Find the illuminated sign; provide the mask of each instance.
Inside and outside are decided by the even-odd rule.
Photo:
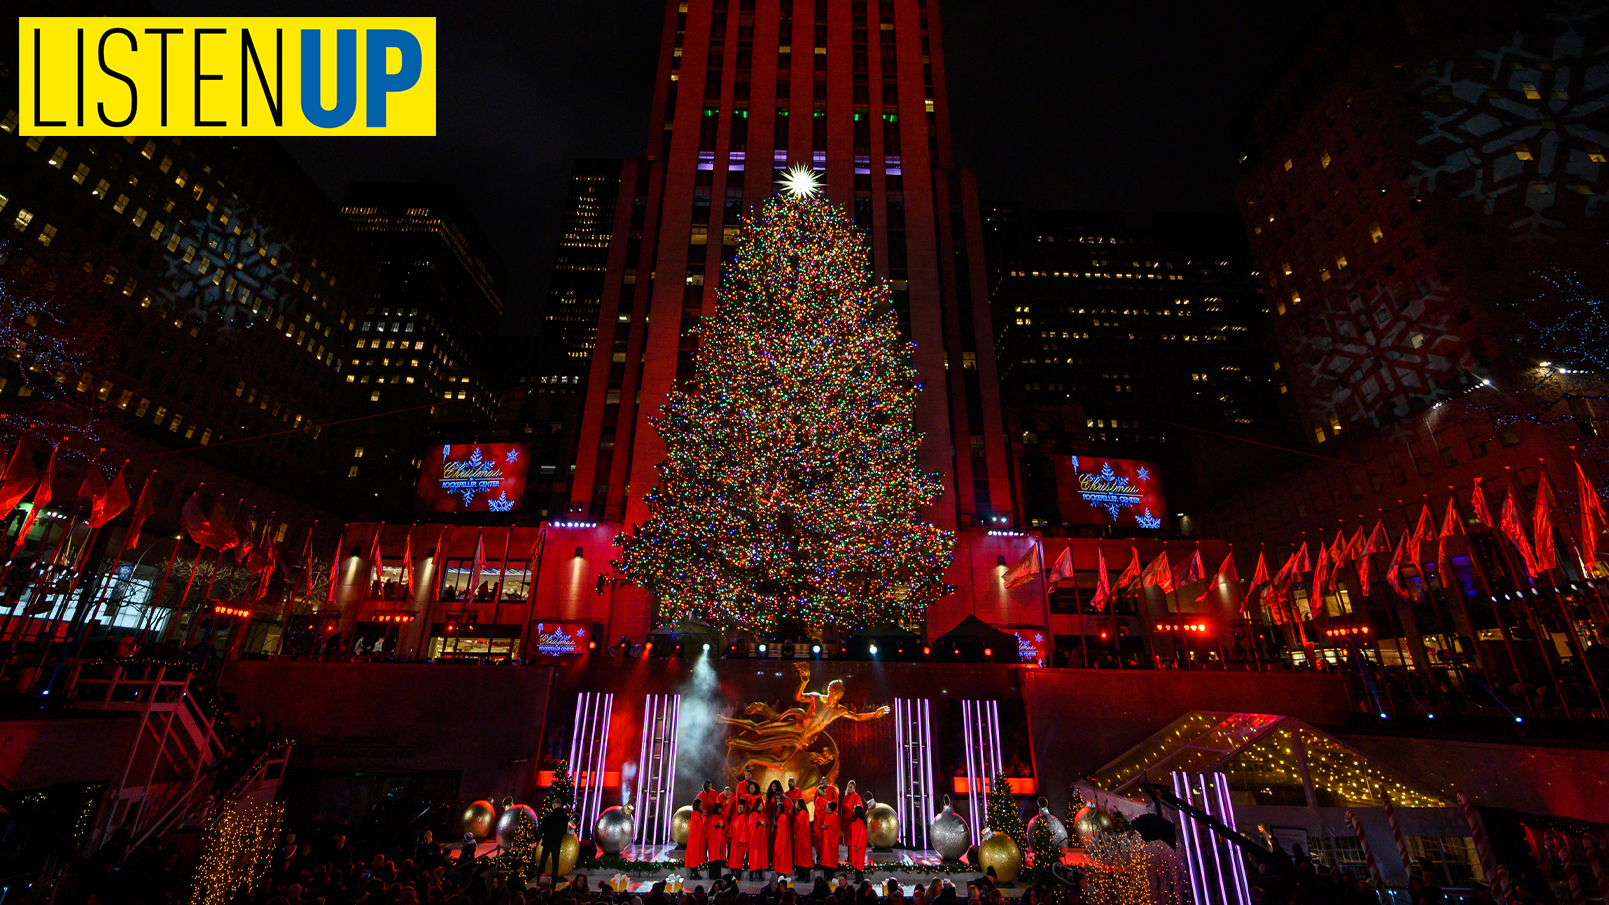
[[[529,645],[531,655],[550,656],[564,656],[584,654],[590,650],[589,645],[592,641],[590,624],[584,623],[542,622],[533,624]]]
[[[1159,476],[1154,463],[1131,460],[1084,456],[1071,456],[1056,459],[1056,476],[1059,508],[1064,521],[1078,524],[1111,525],[1159,530],[1166,525],[1166,510]]]
[[[1045,630],[1041,628],[1027,628],[1017,629],[1007,628],[1004,629],[1017,637],[1020,661],[1025,664],[1035,665],[1041,667],[1047,666],[1049,661],[1050,643]]]
[[[467,512],[510,512],[519,509],[524,494],[529,446],[519,442],[436,446],[427,454],[418,485],[418,504],[423,511],[446,513]]]
[[[428,17],[96,17],[19,17],[20,130],[22,135],[227,136],[258,135],[434,135],[436,131],[436,21]]]

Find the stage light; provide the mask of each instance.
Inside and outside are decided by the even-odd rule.
[[[595,650],[597,646],[596,641],[590,641],[588,647],[589,650]]]
[[[992,648],[985,648],[984,652],[984,656],[987,658],[992,657],[993,651],[992,653]]]
[[[875,644],[869,645],[869,653],[874,656],[879,652]]]
[[[652,652],[654,646],[652,641],[645,642],[644,651],[644,656]]]
[[[763,654],[767,653],[768,649],[767,644],[761,643],[758,647],[759,653]]]
[[[819,655],[822,649],[820,644],[816,644],[812,646],[812,653]]]
[[[709,643],[704,643],[702,647],[704,652],[708,652],[711,647]]]
[[[928,646],[923,646],[922,652],[924,657],[931,655],[931,648]]]

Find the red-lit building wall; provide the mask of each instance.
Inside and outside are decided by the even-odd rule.
[[[688,331],[713,303],[722,263],[734,253],[740,215],[772,196],[777,169],[808,164],[823,174],[826,198],[845,206],[869,237],[874,271],[890,280],[903,331],[916,345],[914,360],[925,384],[915,415],[925,438],[920,465],[945,477],[945,492],[925,516],[945,528],[1014,522],[998,396],[975,182],[951,157],[937,4],[926,0],[694,0],[667,6],[647,155],[624,165],[571,498],[575,515],[627,527],[647,518],[643,502],[665,453],[649,421],[677,380],[690,375],[694,342]]]

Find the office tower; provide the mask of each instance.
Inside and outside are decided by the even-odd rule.
[[[564,384],[578,384],[587,373],[598,328],[598,312],[603,290],[617,205],[621,168],[620,160],[577,159],[573,164],[562,212],[556,252],[548,289],[542,338],[543,358],[551,364],[543,369],[543,376],[557,375]]]
[[[492,382],[475,358],[500,330],[503,304],[500,293],[504,278],[486,240],[447,186],[418,183],[358,183],[350,185],[341,210],[375,262],[373,290],[354,327],[355,336],[347,351],[347,383],[354,385],[366,414],[395,413],[362,421],[349,432],[346,497],[357,510],[379,515],[408,511],[426,439],[444,424],[467,424],[492,419],[498,405]]]
[[[1129,226],[1121,214],[1026,210],[995,204],[986,212],[986,241],[994,280],[991,293],[1006,413],[1024,516],[1030,526],[1054,530],[1067,526],[1058,508],[1055,458],[1079,453],[1157,462],[1174,509],[1183,512],[1199,504],[1203,484],[1224,478],[1223,462],[1201,470],[1202,428],[1216,434],[1267,438],[1281,422],[1261,330],[1264,302],[1236,223],[1209,217],[1161,216],[1144,229]]]

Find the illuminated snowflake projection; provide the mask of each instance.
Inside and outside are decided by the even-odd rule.
[[[241,329],[250,322],[257,300],[280,308],[295,284],[291,281],[288,245],[273,238],[271,228],[258,222],[245,208],[230,212],[193,221],[178,232],[179,239],[166,258],[164,301],[171,310],[183,310],[223,332]]]
[[[510,449],[505,456],[505,460],[509,463],[516,463],[519,459],[519,453],[518,449]]]
[[[1142,466],[1137,469],[1136,473],[1139,480],[1143,482],[1149,480],[1150,476],[1148,468]]]
[[[505,492],[504,490],[496,500],[488,499],[488,510],[491,512],[509,512],[513,510],[514,502],[508,499]]]
[[[1157,529],[1161,528],[1161,517],[1153,516],[1148,507],[1146,507],[1143,515],[1136,516],[1136,522],[1139,527],[1149,529]]]
[[[1460,387],[1465,375],[1474,373],[1475,360],[1455,331],[1451,315],[1430,313],[1441,308],[1447,287],[1433,277],[1412,290],[1399,281],[1364,286],[1352,279],[1320,297],[1311,316],[1324,324],[1316,329],[1296,331],[1290,338],[1300,350],[1294,358],[1307,384],[1309,401],[1338,423],[1362,422],[1378,426],[1412,412],[1415,401],[1429,405]]]
[[[1599,3],[1560,3],[1561,11],[1546,14],[1555,34],[1516,34],[1501,48],[1476,52],[1481,62],[1439,60],[1422,69],[1413,87],[1426,99],[1426,132],[1417,140],[1424,152],[1409,178],[1409,186],[1418,193],[1449,192],[1477,204],[1490,216],[1501,210],[1520,242],[1546,240],[1546,231],[1564,226],[1560,213],[1575,204],[1587,216],[1595,216],[1605,196],[1598,179],[1609,148],[1604,116],[1609,103],[1609,45],[1586,36],[1600,34],[1609,9]]]

